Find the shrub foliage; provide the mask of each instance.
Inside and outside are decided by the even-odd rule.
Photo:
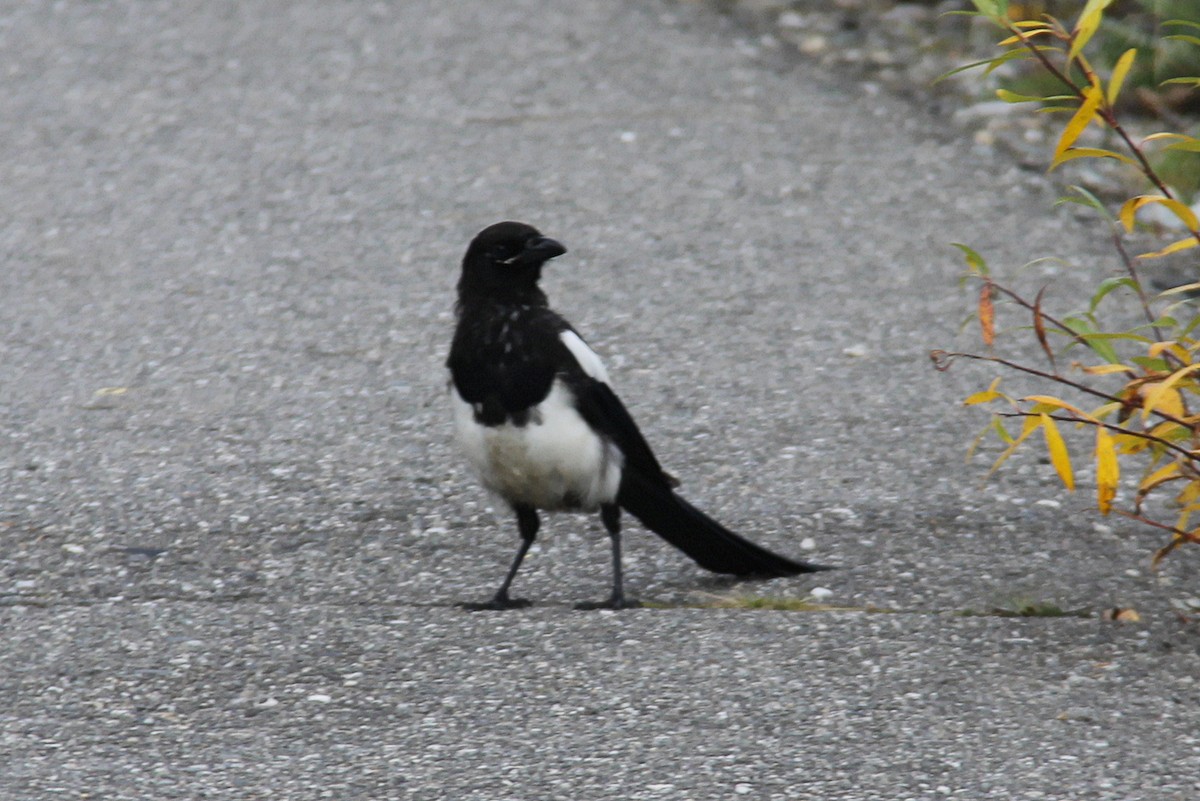
[[[1049,160],[1049,170],[1078,159],[1117,160],[1143,176],[1145,190],[1110,207],[1093,193],[1076,186],[1062,202],[1081,203],[1095,210],[1123,265],[1123,273],[1099,281],[1082,311],[1057,315],[1046,309],[1044,286],[1031,297],[994,279],[984,258],[968,246],[957,245],[966,258],[969,279],[980,286],[975,311],[985,352],[932,352],[935,367],[943,371],[959,358],[984,362],[1028,376],[1046,391],[1017,397],[1003,391],[1000,377],[964,400],[965,405],[992,407],[994,416],[974,445],[995,438],[1001,449],[992,472],[1039,434],[1054,470],[1067,490],[1074,490],[1077,464],[1083,459],[1094,464],[1096,503],[1101,514],[1118,513],[1167,533],[1167,542],[1154,554],[1154,565],[1182,543],[1200,544],[1200,400],[1200,315],[1188,298],[1200,289],[1200,282],[1152,295],[1140,274],[1142,262],[1200,247],[1200,223],[1194,210],[1167,185],[1152,165],[1155,155],[1168,152],[1200,153],[1200,139],[1183,131],[1169,130],[1136,137],[1123,125],[1117,109],[1123,85],[1143,57],[1137,48],[1126,49],[1107,67],[1095,67],[1088,53],[1112,0],[1088,0],[1070,25],[1045,14],[1033,20],[1012,14],[1007,0],[973,0],[975,12],[1003,30],[997,56],[961,69],[982,68],[987,71],[1022,60],[1053,78],[1054,94],[1026,97],[1001,88],[997,94],[1008,102],[1041,104],[1040,111],[1063,113],[1065,121]],[[1172,238],[1150,251],[1134,255],[1128,241],[1142,211],[1158,206],[1177,221]],[[1033,337],[1042,356],[1032,363],[998,353],[997,331]],[[1200,47],[1200,24],[1190,20],[1163,21],[1164,39]],[[1081,136],[1093,126],[1106,130],[1105,147],[1081,144]],[[1024,324],[1011,329],[998,328],[996,308]],[[1090,432],[1083,440],[1061,434],[1064,424]],[[1122,493],[1121,470],[1141,476]],[[1177,76],[1168,82],[1200,87],[1200,78]],[[1109,322],[1130,319],[1130,304],[1140,322],[1130,328]]]

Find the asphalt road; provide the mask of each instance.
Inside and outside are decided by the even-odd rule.
[[[1008,272],[1037,255],[1068,256],[1025,273],[1071,307],[1071,289],[1117,267],[1039,177],[974,149],[946,125],[891,97],[788,57],[696,3],[599,0],[434,3],[8,4],[0,16],[0,258],[0,799],[468,799],[1193,799],[1200,791],[1200,632],[1176,613],[1197,594],[1198,555],[1186,552],[1149,571],[1158,538],[1121,520],[1097,520],[1086,492],[1066,499],[1033,453],[985,484],[986,456],[964,464],[963,449],[986,419],[957,405],[987,373],[930,370],[927,351],[970,343],[957,327],[970,303],[950,241],[969,242]],[[838,572],[751,585],[714,579],[630,525],[627,588],[651,607],[621,614],[574,612],[571,603],[605,595],[608,546],[595,519],[554,517],[517,583],[533,611],[469,614],[454,605],[492,592],[516,543],[511,521],[496,517],[451,450],[443,368],[459,257],[475,231],[502,218],[526,219],[571,248],[545,279],[554,302],[606,357],[615,384],[691,500],[768,547],[842,567]],[[806,598],[812,590],[839,612],[715,608],[757,597]],[[1032,603],[1053,604],[1089,617],[963,616]],[[1099,619],[1112,606],[1138,609],[1136,625]]]

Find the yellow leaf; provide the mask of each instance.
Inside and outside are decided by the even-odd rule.
[[[1194,231],[1200,229],[1200,221],[1190,207],[1177,200],[1161,195],[1140,195],[1129,199],[1122,206],[1119,212],[1119,218],[1125,226],[1127,231],[1132,231],[1135,216],[1137,211],[1144,206],[1150,204],[1160,204],[1166,207],[1182,221],[1189,230]]]
[[[1065,128],[1054,153],[1054,160],[1057,161],[1074,143],[1094,118],[1103,97],[1102,93],[1096,85],[1090,85],[1083,90],[1084,99]]]
[[[998,392],[996,389],[1000,381],[998,376],[990,385],[987,390],[977,392],[971,395],[963,401],[963,405],[967,406],[980,404],[989,402],[998,398],[1004,397],[1002,393]]]
[[[1158,258],[1195,247],[1200,244],[1200,240],[1193,236],[1178,241],[1158,251],[1139,254],[1138,258]]]
[[[1195,282],[1176,286],[1162,292],[1155,296],[1156,299],[1163,298],[1179,294],[1191,293],[1200,290],[1200,282]]]
[[[999,456],[990,469],[987,475],[989,477],[996,472],[1003,463],[1007,460],[1020,444],[1032,434],[1041,424],[1041,420],[1039,416],[1033,415],[1025,417],[1022,433],[1010,443],[1004,452]]]
[[[1067,410],[1082,418],[1092,422],[1099,422],[1095,417],[1079,408],[1067,402],[1052,396],[1042,395],[1030,395],[1020,399],[1024,402],[1040,403]]]
[[[1148,135],[1142,139],[1143,143],[1153,141],[1164,139],[1175,139],[1186,140],[1192,138],[1182,134],[1171,132],[1159,132]]]
[[[1181,530],[1186,529],[1191,516],[1199,507],[1193,503],[1183,507],[1176,522],[1176,528]]]
[[[962,405],[967,406],[976,405],[990,402],[998,398],[1002,397],[1001,393],[986,390],[974,393],[963,400]]]
[[[1136,58],[1137,51],[1134,47],[1123,53],[1114,66],[1110,79],[1107,94],[1109,107],[1115,104],[1125,79]]]
[[[1175,502],[1182,506],[1189,506],[1198,499],[1200,499],[1200,481],[1192,480],[1176,497]]]
[[[1157,396],[1152,411],[1160,412],[1173,418],[1183,418],[1186,414],[1182,396],[1178,390],[1174,388],[1168,388],[1159,396]]]
[[[1014,44],[1031,39],[1036,36],[1043,34],[1048,34],[1053,33],[1053,30],[1047,27],[1041,27],[1036,29],[1027,31],[1022,35],[1015,35],[998,42],[997,46],[1002,47]]]
[[[1092,375],[1107,375],[1120,372],[1131,373],[1135,372],[1133,368],[1122,364],[1104,364],[1095,366],[1083,366],[1082,369],[1085,373]]]
[[[1154,410],[1160,410],[1177,417],[1182,416],[1182,400],[1179,396],[1178,391],[1174,391],[1174,399],[1168,396],[1174,385],[1187,376],[1200,370],[1200,364],[1190,364],[1177,370],[1160,383],[1148,383],[1143,386],[1143,407],[1142,418],[1144,422]],[[1168,407],[1177,410],[1168,412]]]
[[[1180,346],[1178,342],[1171,340],[1152,343],[1148,349],[1147,354],[1150,358],[1156,358],[1160,357],[1163,351],[1167,350],[1186,364],[1191,363],[1191,357],[1187,350]]]
[[[1050,171],[1063,163],[1079,158],[1085,157],[1114,159],[1135,167],[1139,166],[1138,162],[1133,158],[1114,151],[1096,148],[1076,148],[1072,147],[1054,158],[1049,167]]]
[[[1180,476],[1180,464],[1177,462],[1172,462],[1163,466],[1156,470],[1148,476],[1140,483],[1138,493],[1140,497],[1143,497],[1156,487],[1167,481],[1171,480]]]
[[[1170,421],[1163,421],[1153,427],[1146,433],[1153,437],[1170,441],[1178,441],[1183,439],[1190,435],[1191,429]]]
[[[1151,442],[1145,438],[1131,435],[1120,434],[1115,437],[1115,443],[1120,454],[1127,455],[1136,454],[1146,449],[1150,446]]]
[[[1130,233],[1133,230],[1134,222],[1137,210],[1149,203],[1154,202],[1163,195],[1139,195],[1128,199],[1122,205],[1118,213],[1118,217],[1121,222]]]
[[[1156,202],[1165,206],[1176,215],[1176,217],[1182,221],[1189,230],[1194,231],[1200,228],[1200,221],[1190,207],[1177,200],[1169,198],[1164,198]]]
[[[1064,441],[1053,419],[1043,412],[1041,416],[1041,426],[1047,447],[1050,460],[1061,480],[1069,491],[1074,491],[1074,480],[1068,452]]]
[[[1097,435],[1095,452],[1098,507],[1100,512],[1105,516],[1110,513],[1116,494],[1119,478],[1119,466],[1112,436],[1103,428],[1097,428]]]
[[[1072,36],[1072,42],[1068,55],[1068,61],[1073,60],[1092,37],[1100,26],[1103,12],[1114,0],[1088,0],[1080,16]]]

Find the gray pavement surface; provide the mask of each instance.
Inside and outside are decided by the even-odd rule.
[[[1036,255],[1071,255],[1073,264],[1028,272],[1062,295],[1117,267],[1039,177],[982,153],[913,107],[778,52],[700,4],[618,0],[411,3],[6,3],[0,15],[0,257],[0,798],[673,799],[1190,799],[1200,796],[1200,634],[1175,609],[1197,593],[1198,556],[1188,551],[1149,571],[1156,536],[1121,520],[1096,520],[1087,491],[1067,499],[1032,452],[985,484],[986,457],[963,463],[964,446],[987,420],[956,405],[988,376],[970,368],[935,374],[927,350],[970,343],[956,333],[970,297],[955,286],[961,263],[947,243],[967,241],[1008,271]],[[572,248],[547,274],[550,297],[605,356],[619,390],[691,500],[766,546],[843,567],[833,574],[746,585],[715,579],[630,525],[627,588],[654,607],[622,614],[573,612],[572,602],[602,597],[609,582],[605,540],[594,519],[553,517],[516,588],[539,604],[530,612],[467,614],[454,605],[492,592],[516,543],[511,521],[497,518],[450,448],[443,370],[459,256],[477,229],[502,218],[525,219]],[[731,596],[805,597],[816,587],[843,611],[795,612],[710,608]],[[1018,619],[960,614],[1034,602],[1087,611],[1091,617]],[[1135,607],[1140,624],[1102,622],[1101,609]]]

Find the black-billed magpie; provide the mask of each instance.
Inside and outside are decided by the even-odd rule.
[[[766,578],[795,575],[829,568],[784,558],[747,541],[696,509],[673,491],[677,482],[664,471],[625,407],[610,387],[603,363],[567,321],[549,308],[547,298],[538,285],[544,263],[567,252],[565,247],[528,224],[509,221],[491,225],[478,234],[467,248],[458,285],[457,325],[448,359],[457,438],[483,485],[514,510],[522,543],[501,585],[490,602],[464,605],[474,609],[500,609],[527,606],[528,601],[509,597],[510,586],[539,529],[538,510],[599,511],[612,544],[613,580],[611,597],[600,603],[578,605],[582,608],[624,608],[638,605],[624,596],[621,558],[620,515],[622,508],[703,567],[717,573]]]

